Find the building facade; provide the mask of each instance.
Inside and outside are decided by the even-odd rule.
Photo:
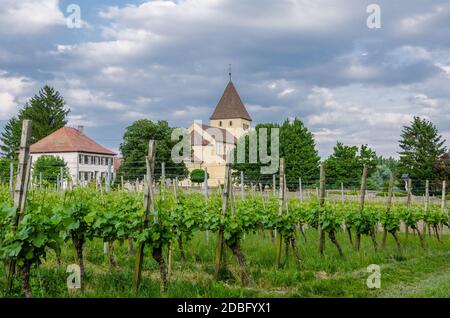
[[[75,183],[86,183],[94,181],[98,182],[109,178],[113,180],[115,176],[116,158],[116,153],[100,145],[85,135],[83,126],[79,126],[78,128],[64,127],[58,130],[34,144],[29,148],[33,163],[42,156],[53,156],[61,158],[66,162],[71,180]]]
[[[227,157],[237,144],[238,139],[250,131],[252,122],[252,119],[246,109],[231,79],[213,113],[210,117],[209,126],[202,123],[194,123],[188,130],[191,139],[192,157],[185,163],[190,172],[195,169],[207,169],[209,175],[209,179],[208,183],[213,186],[223,184],[225,176],[225,167],[228,159]]]

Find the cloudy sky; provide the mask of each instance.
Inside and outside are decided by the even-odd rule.
[[[171,125],[187,126],[194,120],[208,120],[227,83],[229,63],[233,65],[233,81],[255,122],[280,121],[292,117],[299,117],[315,135],[320,154],[327,157],[337,140],[350,144],[368,144],[380,154],[396,156],[401,127],[417,115],[431,119],[446,139],[450,141],[450,2],[443,0],[340,0],[182,0],[160,1],[106,0],[0,0],[0,130],[8,118],[46,83],[60,91],[71,109],[70,125],[85,125],[89,135],[106,146],[117,150],[125,128],[138,118],[167,119]],[[369,29],[366,24],[367,6],[376,2],[381,8],[381,29]],[[66,19],[70,14],[66,10],[71,3],[81,7],[82,28],[68,28]]]

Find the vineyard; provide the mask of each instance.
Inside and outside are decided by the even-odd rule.
[[[319,195],[303,199],[288,196],[282,178],[277,196],[262,191],[250,190],[244,198],[235,197],[230,175],[228,183],[207,195],[189,192],[177,187],[148,186],[144,192],[115,189],[108,192],[93,186],[61,191],[33,188],[28,191],[26,206],[23,210],[15,209],[9,187],[0,185],[0,256],[5,265],[1,270],[3,296],[24,297],[170,297],[339,296],[370,297],[396,295],[398,287],[423,281],[425,287],[432,284],[432,291],[418,290],[419,295],[448,296],[450,291],[448,262],[450,241],[446,233],[450,219],[445,206],[438,204],[425,205],[408,201],[392,204],[392,195],[384,202],[364,202],[364,196],[340,202],[326,199],[322,186]],[[371,264],[379,264],[385,273],[382,289],[370,289],[366,286],[367,268]],[[76,263],[80,269],[80,288],[74,291],[67,289],[67,266]]]

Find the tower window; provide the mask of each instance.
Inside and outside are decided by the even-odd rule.
[[[219,126],[222,127],[222,121],[219,121]]]
[[[233,122],[231,120],[229,123],[230,128],[233,124]]]

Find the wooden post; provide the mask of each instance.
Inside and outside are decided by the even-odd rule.
[[[299,192],[300,204],[303,204],[303,193],[302,180],[303,179],[299,178]]]
[[[323,162],[321,162],[320,165],[320,182],[319,201],[320,207],[323,208],[325,204],[326,188],[325,166]],[[318,226],[319,238],[319,251],[322,255],[324,253],[325,245],[325,233],[322,228],[320,223],[321,221],[321,216],[319,212],[319,222]]]
[[[341,203],[343,207],[345,202],[344,197],[344,186],[342,182],[341,183]]]
[[[112,166],[112,158],[110,161],[110,158],[107,158],[108,162],[108,170],[107,175],[106,188],[106,192],[109,193],[110,193],[111,188],[111,184]]]
[[[153,186],[153,175],[155,158],[156,146],[154,140],[149,140],[149,146],[148,155],[146,159],[147,175],[147,181],[145,189],[144,208],[145,209],[143,227],[144,229],[148,227],[149,219],[149,214],[152,213],[153,215],[154,222],[156,222],[154,201]],[[136,258],[133,282],[134,291],[138,291],[140,286],[144,251],[145,243],[140,243],[138,251]]]
[[[63,186],[64,178],[64,168],[62,167],[60,167],[60,188],[61,192],[64,192],[64,184]]]
[[[43,189],[42,190],[43,184],[43,174],[42,171],[39,175],[39,186],[41,193]]]
[[[446,207],[446,181],[444,181],[446,180],[442,181],[442,193],[441,204],[441,208],[442,212],[444,212]]]
[[[161,178],[161,188],[162,200],[165,200],[165,189],[166,181],[165,166],[165,162],[162,162],[161,165],[161,173],[162,171]]]
[[[284,190],[285,188],[285,182],[284,173],[285,163],[284,158],[281,158],[280,160],[279,187],[279,203],[278,212],[279,216],[282,216],[283,212],[283,208],[285,196]],[[282,236],[281,233],[277,230],[276,239],[276,269],[279,269],[281,266],[282,240]]]
[[[393,174],[391,174],[390,177],[388,191],[387,206],[386,213],[390,213],[392,204],[393,193],[394,179]],[[384,249],[386,245],[387,235],[387,231],[388,230],[384,229],[382,241],[382,248]]]
[[[14,195],[14,164],[12,161],[10,164],[10,172],[9,187],[12,198]]]
[[[273,195],[275,199],[276,196],[276,177],[274,173],[273,175]]]
[[[425,187],[425,214],[428,214],[429,212],[430,201],[429,192],[429,180],[426,180]],[[427,226],[425,220],[422,220],[422,232],[425,237]]]
[[[368,168],[366,164],[364,164],[361,182],[360,193],[360,198],[359,207],[360,213],[362,213],[364,209],[365,202],[365,198],[367,186]],[[357,232],[356,235],[356,248],[359,252],[360,247],[361,233]]]
[[[224,229],[220,227],[218,235],[215,258],[215,279],[220,279],[223,266],[224,239]],[[222,194],[222,206],[221,213],[223,217],[226,214],[228,209],[228,203],[230,194],[231,180],[231,163],[226,163],[225,173],[224,188]]]
[[[406,204],[408,210],[409,209],[411,208],[412,188],[412,181],[409,177],[406,184],[407,190],[407,200]],[[405,231],[407,237],[409,234],[409,227],[406,223],[405,226]]]
[[[14,208],[16,209],[17,213],[12,225],[14,233],[15,232],[23,216],[25,209],[26,199],[31,166],[30,148],[30,142],[32,131],[32,120],[23,120],[20,146],[19,151],[19,163],[17,176],[14,193]],[[16,264],[14,260],[8,260],[7,263],[8,266],[7,271],[7,289],[11,291]]]
[[[368,169],[367,165],[364,164],[362,177],[361,181],[360,196],[360,207],[359,205],[360,211],[363,211],[365,203],[365,198],[367,186]]]
[[[124,191],[124,178],[122,174],[121,179],[121,190]]]
[[[240,177],[241,185],[240,183],[241,189],[241,198],[243,202],[245,200],[245,196],[244,181],[244,173],[242,170],[240,173]]]
[[[178,177],[175,177],[175,179],[173,183],[174,191],[174,195],[175,201],[177,204],[178,200],[178,193],[177,189],[178,185]]]
[[[208,170],[206,166],[204,169],[204,195],[207,200],[209,196],[208,181]]]

